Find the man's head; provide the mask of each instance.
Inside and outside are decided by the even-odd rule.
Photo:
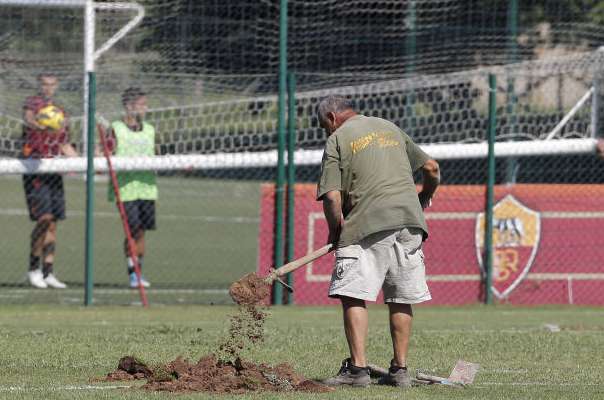
[[[317,108],[317,114],[320,125],[326,132],[329,137],[332,134],[349,118],[357,114],[356,113],[353,108],[351,101],[341,96],[330,95],[321,100]]]
[[[48,72],[43,72],[38,75],[37,79],[39,85],[40,95],[47,99],[51,99],[54,95],[58,87],[58,79],[56,75],[52,73]]]
[[[122,103],[126,111],[127,115],[136,118],[139,122],[143,119],[147,110],[147,101],[146,94],[141,88],[135,87],[130,87],[124,91],[122,95]]]

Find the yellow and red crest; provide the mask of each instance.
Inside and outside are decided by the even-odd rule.
[[[493,220],[493,253],[492,292],[496,297],[501,299],[505,298],[519,285],[529,272],[537,252],[541,233],[540,214],[530,209],[521,203],[511,195],[507,195],[494,205]],[[485,231],[485,213],[479,213],[476,220],[476,252],[480,267],[484,276],[484,268],[483,264]]]

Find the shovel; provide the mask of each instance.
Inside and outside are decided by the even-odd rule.
[[[329,253],[333,248],[332,244],[328,244],[302,257],[282,266],[277,269],[272,269],[264,279],[265,283],[269,284],[269,285],[276,281],[282,284],[289,292],[293,292],[293,288],[284,282],[281,277]]]
[[[329,244],[300,258],[282,266],[277,269],[271,269],[268,275],[263,278],[259,277],[254,273],[248,274],[236,281],[230,286],[229,291],[232,299],[238,304],[256,304],[264,298],[270,293],[270,285],[276,281],[283,285],[289,292],[293,292],[293,288],[284,282],[281,277],[314,260],[332,251],[333,246]]]
[[[479,368],[479,364],[458,360],[453,370],[448,378],[440,377],[426,374],[419,371],[416,372],[416,378],[411,380],[413,385],[429,384],[436,384],[460,388],[473,383],[474,379]],[[385,377],[388,375],[388,370],[374,365],[369,364],[368,367],[372,376]]]

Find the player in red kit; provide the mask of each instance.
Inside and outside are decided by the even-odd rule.
[[[31,285],[37,288],[45,288],[50,287],[59,289],[66,288],[65,284],[57,279],[53,271],[55,252],[57,221],[65,218],[65,204],[63,182],[62,176],[58,174],[28,174],[23,176],[23,182],[30,219],[36,223],[31,233],[30,256],[28,278]],[[24,158],[51,158],[61,156],[77,156],[76,151],[68,141],[69,136],[67,121],[63,108],[55,102],[54,96],[58,86],[58,77],[51,73],[44,72],[38,76],[39,94],[26,99],[23,109],[23,137],[24,141],[23,154]],[[41,113],[50,106],[55,106],[62,115],[60,126],[52,128],[42,122]]]

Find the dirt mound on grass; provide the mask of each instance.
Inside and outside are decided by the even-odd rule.
[[[146,379],[147,383],[141,387],[148,390],[178,392],[190,392],[199,391],[215,393],[228,393],[241,394],[252,391],[268,391],[287,392],[292,391],[315,392],[328,392],[334,390],[322,384],[308,379],[296,373],[289,364],[280,364],[273,367],[263,364],[258,365],[238,358],[233,362],[220,361],[212,355],[203,357],[196,363],[192,363],[180,357],[165,365],[151,368],[130,356],[121,358],[117,370],[109,374],[105,380],[122,380]]]
[[[270,294],[271,286],[252,272],[230,286],[231,298],[238,304],[238,312],[231,317],[229,335],[219,347],[218,357],[211,355],[203,357],[196,363],[179,358],[167,364],[152,368],[131,356],[120,358],[117,370],[108,374],[105,379],[110,381],[123,380],[146,379],[147,383],[143,385],[144,389],[160,391],[183,392],[201,391],[216,393],[235,393],[240,394],[251,391],[273,391],[282,392],[293,391],[316,392],[328,392],[334,389],[319,383],[308,379],[296,373],[290,365],[282,364],[272,367],[265,364],[256,364],[242,360],[240,356],[242,350],[264,341],[264,324],[267,314],[263,307],[264,301]]]

